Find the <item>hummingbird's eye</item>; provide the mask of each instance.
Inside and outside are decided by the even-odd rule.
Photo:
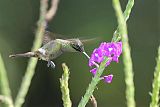
[[[79,44],[72,44],[72,46],[76,51],[83,52],[84,50],[83,46],[77,45]]]

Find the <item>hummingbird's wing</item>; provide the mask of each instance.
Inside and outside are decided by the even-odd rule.
[[[53,40],[58,39],[64,39],[65,36],[60,34],[51,32],[46,30],[44,34],[43,40],[42,44],[43,42],[43,46],[44,45]]]
[[[85,37],[81,38],[80,39],[83,44],[84,44],[88,43],[86,44],[90,43],[94,43],[95,41],[99,41],[103,38],[98,37],[88,38],[83,38]]]
[[[42,40],[43,45],[44,45],[51,41],[51,40],[55,40],[54,34],[52,32],[46,31],[45,32],[43,38],[43,42]]]
[[[92,43],[90,44],[95,43],[95,41],[98,42],[102,39],[99,37],[90,38],[88,37],[89,38],[83,37],[79,37],[81,38],[76,38],[66,39],[64,40],[72,41],[76,39],[78,39],[84,44],[89,44]]]
[[[51,32],[46,30],[43,38],[43,45],[44,45],[53,40],[58,39],[62,39],[66,40],[71,41],[75,39],[79,39],[82,43],[86,44],[87,43],[94,43],[95,41],[99,41],[103,38],[99,37],[92,37],[94,38],[87,37],[73,38],[64,38],[67,36],[60,34]]]

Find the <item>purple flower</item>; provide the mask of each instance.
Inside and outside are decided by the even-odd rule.
[[[111,73],[110,75],[104,76],[103,75],[103,80],[107,83],[111,83],[112,81],[113,75]]]
[[[92,62],[100,63],[104,60],[104,56],[108,57],[109,58],[110,58],[106,64],[107,67],[112,61],[114,61],[118,63],[119,61],[118,59],[120,55],[122,52],[122,42],[114,42],[108,43],[104,42],[102,43],[101,43],[99,47],[95,49],[94,50],[89,61],[89,65],[90,67],[94,65],[94,63]]]
[[[96,74],[97,70],[97,68],[94,68],[89,71],[94,75]]]
[[[100,77],[107,83],[111,83],[112,81],[113,75],[111,74],[106,76]],[[93,68],[93,69],[89,71],[94,75],[96,74],[97,70],[97,68]]]
[[[122,52],[122,42],[114,42],[108,43],[105,42],[101,43],[99,47],[94,49],[94,50],[89,60],[89,66],[91,67],[97,64],[94,63],[101,63],[104,59],[105,56],[109,58],[109,59],[106,64],[107,67],[112,61],[114,61],[118,63],[119,61],[118,59]],[[107,83],[111,83],[112,81],[113,75],[111,74],[106,76],[100,77]],[[97,73],[97,68],[94,68],[89,71],[94,75]]]

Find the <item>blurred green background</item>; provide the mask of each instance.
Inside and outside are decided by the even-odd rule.
[[[157,54],[157,49],[160,42],[159,16],[160,12],[158,9],[158,0],[136,0],[132,13],[128,22],[129,40],[132,52],[133,66],[134,70],[135,96],[137,107],[145,107],[149,106],[150,98],[149,92],[151,91],[151,86],[155,64],[155,58]],[[28,51],[31,49],[34,38],[34,31],[39,15],[39,0],[0,0],[0,51],[3,57],[7,71],[14,100],[17,93],[26,69],[28,58],[22,58],[12,59],[8,58],[9,54]],[[100,41],[93,41],[95,43],[85,44],[85,50],[90,55],[94,48],[98,47],[101,41],[111,41],[113,33],[117,26],[117,23],[111,0],[60,0],[60,1],[57,13],[54,19],[49,23],[48,28],[50,31],[66,35],[64,38],[79,37],[99,37],[103,39]],[[66,53],[54,60],[56,65],[55,69],[48,68],[46,65],[47,63],[43,61],[38,61],[38,64],[36,68],[36,72],[33,78],[32,83],[27,96],[26,101],[23,107],[62,107],[62,104],[59,80],[63,72],[61,65],[64,61],[69,66],[70,70],[70,80],[69,84],[73,106],[76,107],[87,87],[91,79],[92,75],[89,71],[88,62],[87,58],[83,55],[79,53]],[[98,85],[98,90],[95,90],[94,94],[98,102],[98,107],[126,107],[125,96],[125,86],[123,69],[122,56],[119,64],[113,63],[106,69],[106,74],[112,73],[114,76],[113,82],[109,84],[102,82]],[[127,0],[121,0],[122,6],[124,11],[127,1]],[[91,107],[90,102],[86,107]]]

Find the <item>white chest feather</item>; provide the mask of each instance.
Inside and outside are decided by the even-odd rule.
[[[42,48],[39,48],[38,50],[42,55],[46,55],[46,50]]]

